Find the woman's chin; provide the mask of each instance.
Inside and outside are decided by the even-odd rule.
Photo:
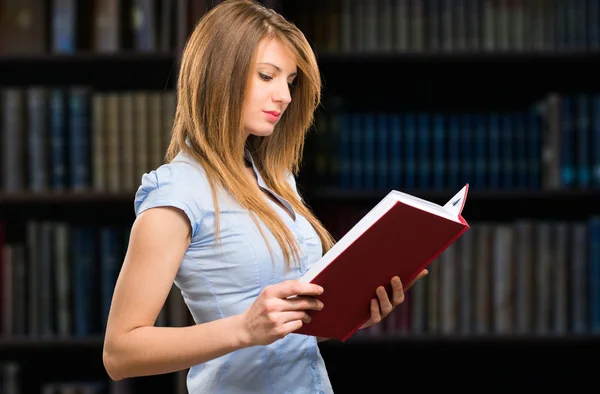
[[[270,136],[273,132],[274,131],[274,127],[266,127],[268,128],[255,129],[249,132],[249,135],[253,135],[259,137],[266,137]]]

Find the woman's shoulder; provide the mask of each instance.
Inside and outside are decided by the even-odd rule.
[[[189,216],[191,221],[198,222],[204,211],[204,206],[210,198],[210,187],[205,173],[200,164],[184,154],[180,154],[171,161],[162,165],[151,171],[142,175],[141,182],[135,195],[135,212],[137,216],[147,209],[159,206],[173,206],[184,210]]]
[[[176,192],[184,192],[188,190],[201,190],[209,185],[208,183],[205,172],[200,164],[181,152],[172,160],[147,173],[143,174],[138,192],[149,189],[162,188],[169,188]]]

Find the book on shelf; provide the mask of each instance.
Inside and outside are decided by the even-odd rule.
[[[319,311],[310,311],[312,321],[294,332],[345,341],[357,331],[370,317],[370,301],[376,297],[376,287],[383,285],[391,297],[392,291],[390,281],[395,276],[399,276],[403,284],[407,284],[470,228],[462,214],[470,184],[466,185],[443,206],[403,192],[392,190],[348,231],[322,258],[298,280],[318,284],[324,288],[324,292],[316,297],[323,302],[324,308]]]

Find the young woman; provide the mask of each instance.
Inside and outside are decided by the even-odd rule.
[[[178,102],[166,164],[143,176],[135,198],[136,220],[132,227],[129,246],[116,286],[106,330],[103,359],[106,370],[112,379],[168,373],[190,368],[187,381],[189,393],[329,393],[333,391],[315,337],[293,333],[310,319],[306,311],[325,307],[312,297],[324,291],[318,286],[296,280],[334,244],[330,235],[304,204],[296,188],[294,174],[298,171],[305,135],[320,99],[320,78],[315,57],[303,33],[277,13],[249,0],[224,1],[207,13],[192,33],[183,54],[178,83]],[[196,324],[189,327],[154,327],[155,321],[174,282],[179,287]],[[384,290],[373,302],[371,318],[364,327],[377,323],[405,299],[399,278],[391,278],[394,291],[391,301]]]

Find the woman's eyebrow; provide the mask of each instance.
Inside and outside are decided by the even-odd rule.
[[[283,71],[281,69],[281,68],[274,64],[266,62],[262,62],[258,64],[269,65],[273,67],[279,72]],[[291,76],[295,76],[299,73],[296,72],[289,74],[290,78]]]

